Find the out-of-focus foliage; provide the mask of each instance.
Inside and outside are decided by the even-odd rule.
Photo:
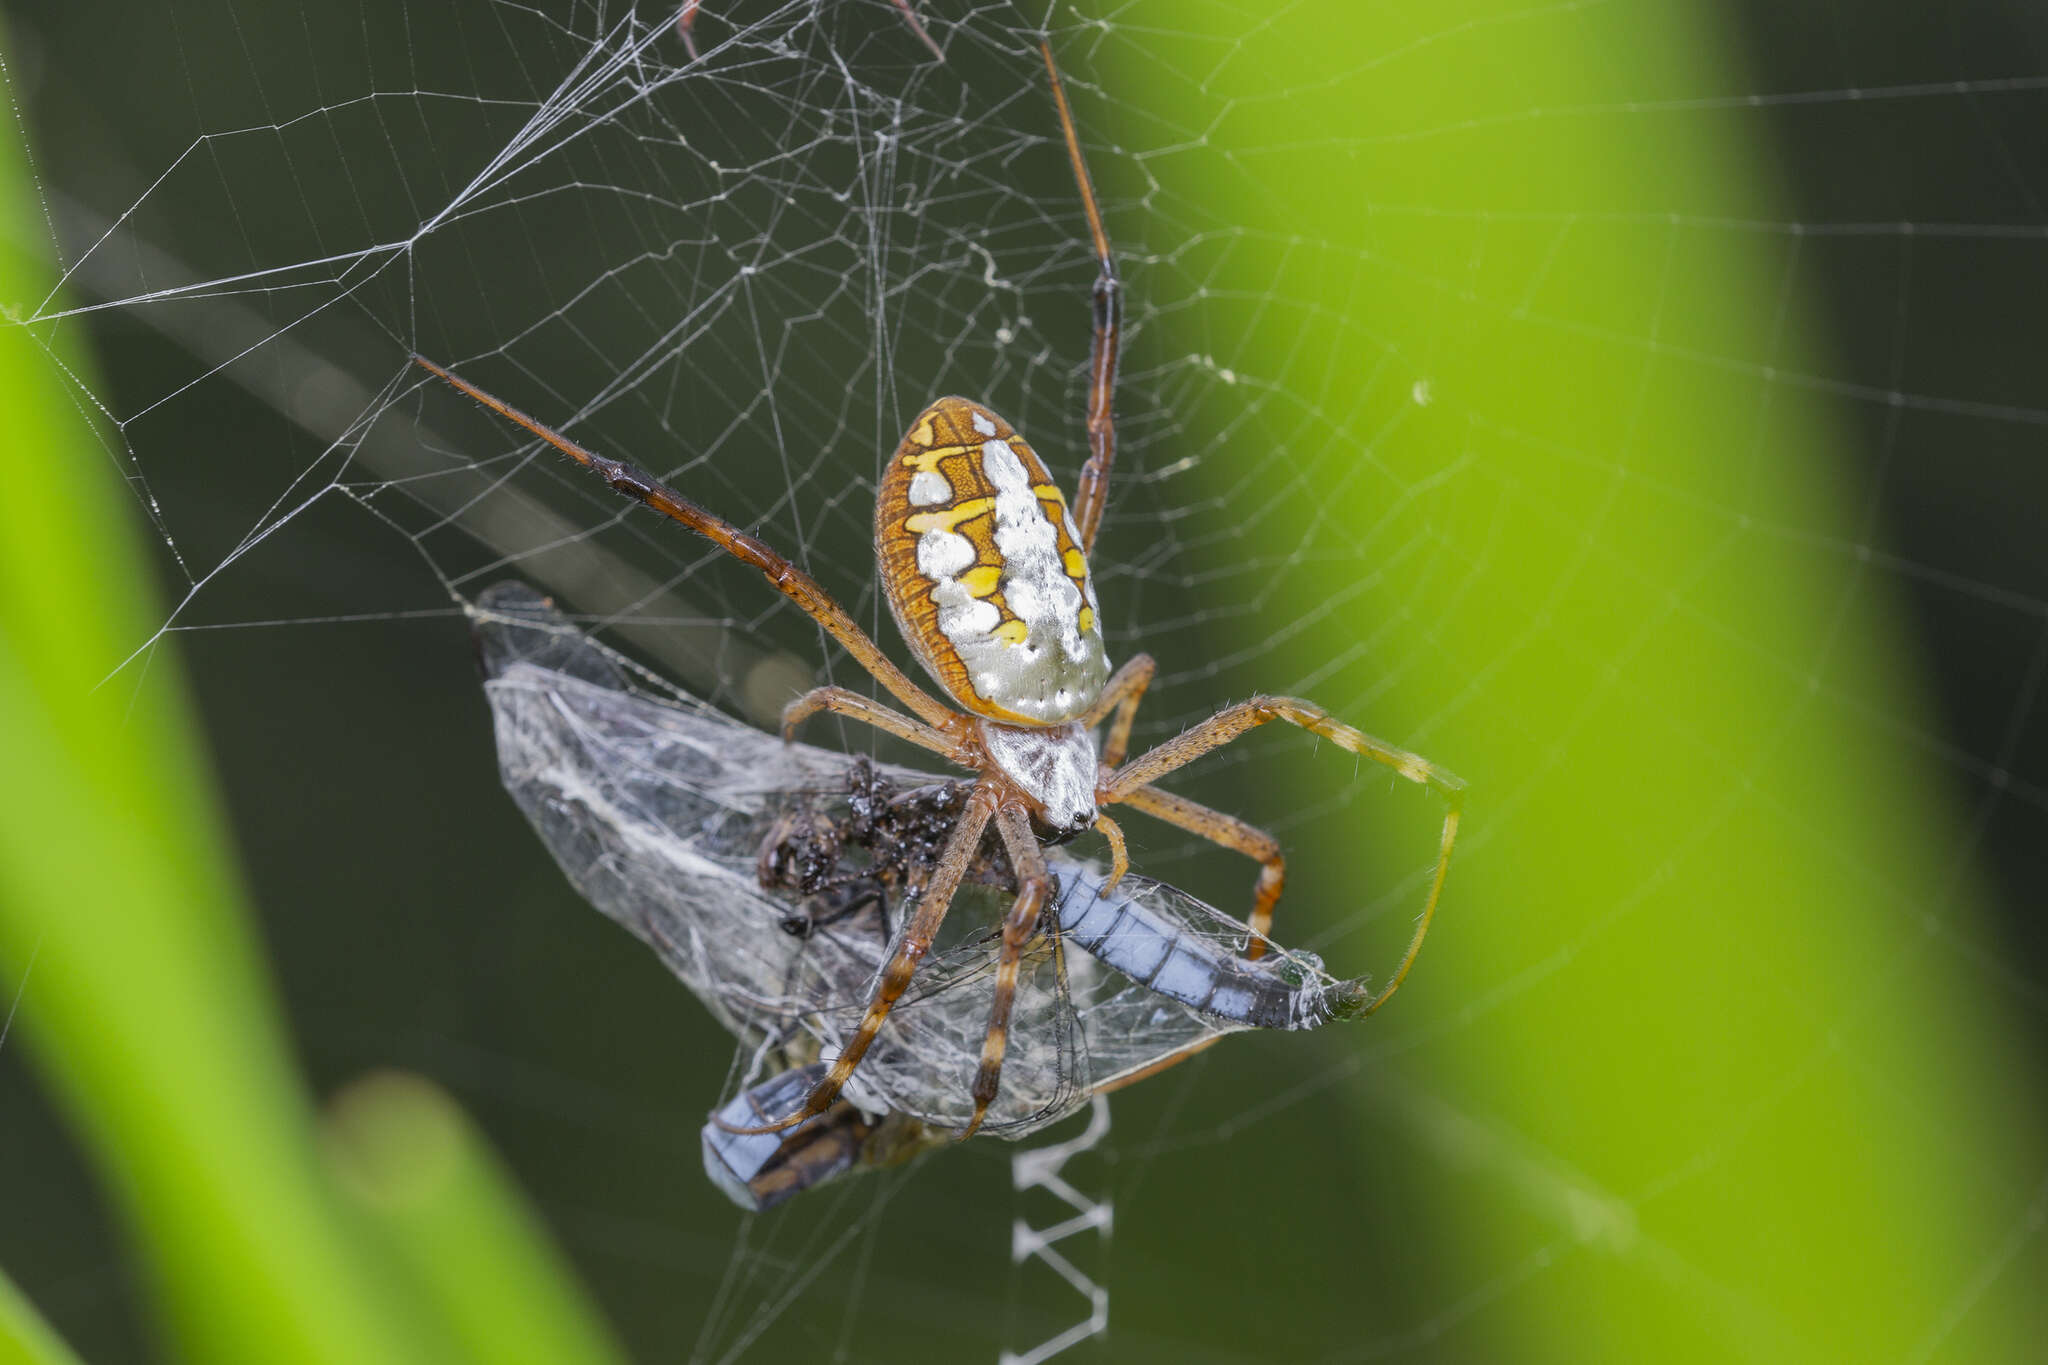
[[[1256,343],[1234,363],[1298,380],[1330,431],[1370,436],[1357,468],[1295,455],[1332,489],[1264,522],[1260,536],[1319,547],[1380,524],[1396,491],[1416,499],[1399,526],[1424,532],[1357,603],[1358,632],[1403,666],[1370,721],[1467,777],[1475,792],[1440,926],[1400,1007],[1453,1018],[1465,1000],[1485,1013],[1413,1059],[1444,1119],[1420,1128],[1436,1146],[1368,1158],[1431,1241],[1508,1297],[1449,1357],[1624,1361],[1877,1359],[1924,1347],[1947,1359],[2022,1359],[2048,1337],[2048,1308],[2017,1271],[1959,1315],[1952,1307],[2032,1191],[2048,1154],[2015,1018],[1985,996],[1977,966],[1934,945],[1933,905],[1969,938],[1986,932],[1939,766],[1902,744],[1887,718],[1913,713],[1922,683],[1900,640],[1896,601],[1872,589],[1860,565],[1842,405],[1770,376],[1826,370],[1785,281],[1787,238],[1715,231],[1704,221],[1785,221],[1752,119],[1624,114],[1642,94],[1745,89],[1709,11],[1677,4],[1589,6],[1564,23],[1501,4],[1401,11],[1330,3],[1298,7],[1237,37],[1235,19],[1127,77],[1158,82],[1146,103],[1174,98],[1170,73],[1240,40],[1205,95],[1243,98],[1202,146],[1155,168],[1167,186],[1275,243],[1214,281]],[[1312,676],[1350,641],[1305,633],[1258,660],[1266,674]],[[1328,586],[1272,602],[1273,621],[1307,617]],[[1520,1293],[1516,1265],[1535,1244],[1552,1263]],[[1418,852],[1381,839],[1372,852],[1405,867]],[[1359,60],[1438,45],[1442,60]],[[1275,299],[1345,301],[1324,310],[1274,306]]]
[[[553,1275],[507,1272],[540,1256],[507,1193],[452,1117],[410,1123],[405,1141],[374,1137],[374,1115],[348,1124],[358,1147],[379,1150],[373,1181],[388,1238],[340,1196],[318,1158],[310,1116],[247,923],[173,651],[160,645],[148,669],[110,678],[126,653],[151,635],[155,601],[103,448],[70,392],[84,362],[70,336],[0,326],[0,410],[7,413],[3,480],[14,515],[0,545],[0,737],[9,779],[0,785],[0,956],[20,1003],[7,1044],[32,1048],[139,1244],[168,1337],[187,1359],[214,1361],[606,1360],[609,1354]],[[43,256],[43,227],[17,142],[0,138],[0,298],[18,313],[45,296],[54,277]],[[23,1360],[59,1362],[66,1358],[9,1290],[0,1330]],[[478,1297],[492,1301],[488,1313],[459,1309]]]
[[[1245,1038],[1118,1098],[1111,1358],[1605,1359],[2024,1359],[2043,1338],[2039,1233],[2023,1221],[2044,1167],[2037,1066],[1975,960],[1982,887],[1942,769],[1900,739],[1932,730],[1891,590],[1850,548],[1872,545],[1841,405],[1778,374],[1834,372],[1794,234],[1739,234],[1727,223],[1795,221],[1759,123],[1713,113],[1708,97],[1763,88],[1732,53],[1731,11],[1688,4],[1217,7],[1164,0],[1117,9],[1099,45],[1069,34],[1084,134],[1112,203],[1231,226],[1200,310],[1163,298],[1133,347],[1132,383],[1218,336],[1269,399],[1189,477],[1289,560],[1255,611],[1185,609],[1196,628],[1139,633],[1184,707],[1290,685],[1462,774],[1474,790],[1439,926],[1404,992],[1369,1025],[1303,1041]],[[6,519],[0,570],[0,967],[23,1000],[1,1064],[29,1054],[66,1127],[2,1111],[6,1270],[93,1359],[133,1358],[136,1315],[195,1360],[603,1360],[613,1349],[503,1172],[524,1186],[625,1338],[649,1358],[684,1358],[695,1340],[907,1360],[993,1356],[1010,1205],[1003,1149],[978,1143],[847,1196],[858,1237],[799,1206],[745,1226],[699,1176],[694,1133],[726,1070],[727,1040],[633,943],[578,906],[496,786],[484,709],[456,617],[187,636],[214,762],[195,740],[174,649],[115,671],[164,616],[82,391],[157,399],[179,371],[144,328],[103,317],[109,379],[82,385],[81,325],[0,332]],[[1291,881],[1275,932],[1350,973],[1391,960],[1428,854],[1435,807],[1389,782],[1290,826]],[[61,86],[67,68],[140,88],[172,69],[213,129],[208,72],[255,85],[306,57],[283,39],[169,51],[43,15],[44,110],[75,139],[55,157],[111,217],[181,152]],[[220,582],[219,620],[302,619],[440,591],[395,535],[329,498]],[[247,522],[205,517],[220,487],[265,499],[321,456],[281,422],[217,432],[172,404],[150,428],[152,489],[229,547]],[[1353,765],[1275,741],[1254,762],[1190,775],[1190,792],[1262,820],[1339,800]],[[10,140],[0,172],[0,304],[30,306],[48,289],[47,224]],[[292,1027],[288,1042],[208,783],[218,764]],[[762,457],[714,472],[778,516],[826,495]],[[504,1166],[441,1092],[387,1077],[347,1091],[323,1133],[306,1097],[387,1063],[431,1072],[494,1139]],[[63,1360],[23,1304],[0,1297],[0,1330],[32,1360]],[[570,39],[480,68],[548,89]],[[375,31],[381,88],[410,89],[409,27]],[[1101,553],[1142,566],[1154,529],[1111,515]],[[1066,338],[1082,356],[1087,276],[1076,274]],[[1012,1320],[1064,1326],[1064,1307],[1026,1300]],[[1203,129],[1135,168],[1116,122],[1142,148]],[[393,142],[426,163],[440,146],[410,125]],[[364,219],[413,221],[388,185]],[[541,240],[536,275],[583,243]],[[1250,875],[1218,861],[1217,903]],[[839,375],[786,376],[828,394]]]

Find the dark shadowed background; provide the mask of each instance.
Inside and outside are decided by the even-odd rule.
[[[1476,795],[1439,930],[1387,1015],[1309,1037],[1245,1037],[1117,1098],[1113,1139],[1071,1174],[1115,1202],[1114,1236],[1074,1252],[1112,1291],[1107,1359],[2019,1359],[2041,1333],[2048,760],[2039,689],[2047,666],[2048,17],[2029,6],[1467,5],[1423,15],[1316,2],[1270,18],[1257,6],[1054,7],[1052,23],[1133,297],[1120,477],[1096,561],[1113,652],[1161,658],[1141,742],[1255,691],[1298,691],[1470,778]],[[884,3],[707,10],[701,77],[666,43],[576,88],[630,11],[613,6],[8,5],[9,78],[73,303],[115,305],[46,326],[97,364],[68,390],[105,424],[171,632],[109,687],[184,667],[306,1087],[320,1097],[379,1067],[420,1072],[453,1094],[498,1151],[633,1359],[983,1360],[1040,1342],[1083,1314],[1069,1288],[1008,1258],[1011,1219],[1057,1216],[1011,1190],[1007,1147],[984,1141],[745,1220],[701,1176],[696,1130],[730,1074],[732,1044],[636,942],[579,904],[497,785],[488,716],[454,596],[592,554],[595,601],[565,594],[621,645],[674,672],[639,626],[675,626],[729,707],[758,704],[720,639],[860,681],[754,579],[589,486],[404,367],[422,349],[594,444],[634,457],[801,558],[896,650],[866,559],[874,471],[911,413],[940,391],[983,395],[1074,476],[1091,271],[1030,34],[1042,15],[926,0],[949,63],[929,64]],[[1293,862],[1275,933],[1350,972],[1384,972],[1406,934],[1437,819],[1427,800],[1312,744],[1268,736],[1176,788],[1279,828]],[[88,1360],[154,1359],[161,1329],[119,1206],[40,1082],[31,972],[0,1060],[0,1266]],[[1139,866],[1241,914],[1250,870],[1161,831],[1132,829]],[[485,545],[484,492],[552,509],[571,544],[525,523]]]

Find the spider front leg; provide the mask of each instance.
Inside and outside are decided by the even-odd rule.
[[[1274,908],[1284,886],[1285,874],[1284,859],[1277,840],[1267,832],[1238,819],[1158,788],[1147,786],[1136,789],[1121,799],[1125,804],[1261,863],[1261,871],[1255,885],[1254,904],[1248,923],[1255,936],[1247,945],[1245,957],[1255,960],[1265,954]]]
[[[1086,429],[1091,453],[1078,478],[1073,513],[1083,553],[1091,552],[1107,500],[1108,480],[1115,453],[1114,401],[1122,320],[1121,285],[1090,176],[1074,124],[1072,113],[1049,43],[1041,41],[1041,52],[1048,70],[1072,170],[1083,206],[1099,271],[1092,292],[1092,333]]]
[[[1050,874],[1039,843],[1026,814],[1012,806],[998,809],[995,820],[1018,883],[1018,894],[1004,920],[990,1018],[971,1095],[975,1104],[971,1120],[958,1136],[963,1141],[977,1132],[998,1092],[1023,948],[1036,931],[1039,916],[1050,892]]]
[[[1110,876],[1104,881],[1098,894],[1106,897],[1129,871],[1130,864],[1127,845],[1119,824],[1105,813],[1098,813],[1094,826],[1095,830],[1103,835],[1110,846],[1112,858],[1112,868]]]
[[[1367,1015],[1375,1011],[1403,984],[1430,926],[1447,873],[1450,854],[1458,829],[1465,789],[1465,782],[1420,756],[1398,748],[1343,723],[1312,702],[1291,698],[1261,696],[1228,708],[1116,770],[1103,782],[1097,798],[1104,803],[1125,802],[1153,781],[1261,725],[1279,719],[1331,740],[1349,752],[1392,769],[1408,780],[1427,786],[1447,802],[1439,853],[1423,909],[1410,942],[1389,982],[1361,1011]]]
[[[642,503],[697,534],[761,573],[772,587],[792,601],[839,642],[888,691],[930,726],[945,726],[954,713],[923,690],[887,658],[845,610],[807,572],[769,546],[630,464],[596,454],[417,353],[412,361],[462,393],[542,439],[603,480],[616,491]]]
[[[782,734],[786,741],[793,740],[797,729],[808,719],[822,712],[834,714],[860,721],[968,767],[971,753],[954,738],[939,728],[921,723],[847,689],[835,686],[824,686],[806,692],[788,703],[782,714]]]
[[[748,1135],[778,1132],[797,1126],[831,1108],[909,985],[919,963],[929,951],[997,804],[993,785],[980,781],[969,795],[968,802],[918,900],[915,913],[905,926],[872,992],[862,1022],[821,1081],[811,1090],[802,1108],[790,1116],[759,1127],[732,1127],[714,1115],[712,1121],[728,1131]]]
[[[1083,726],[1091,731],[1114,711],[1115,719],[1105,740],[1098,761],[1103,768],[1111,768],[1122,762],[1128,748],[1129,738],[1137,708],[1156,671],[1156,663],[1150,655],[1141,653],[1134,656],[1110,678],[1093,707],[1083,718]]]

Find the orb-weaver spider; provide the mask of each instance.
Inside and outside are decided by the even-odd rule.
[[[961,1138],[978,1130],[998,1090],[1019,965],[1051,889],[1042,847],[1094,827],[1110,842],[1114,882],[1129,866],[1121,830],[1101,807],[1125,804],[1260,862],[1251,915],[1252,955],[1260,953],[1285,876],[1278,841],[1258,827],[1152,786],[1157,779],[1260,725],[1278,720],[1302,727],[1444,796],[1447,806],[1438,856],[1417,926],[1392,977],[1360,1012],[1372,1013],[1402,984],[1430,927],[1458,826],[1464,783],[1429,762],[1346,725],[1309,701],[1262,695],[1232,706],[1126,763],[1134,713],[1156,667],[1143,653],[1110,675],[1087,558],[1102,518],[1115,441],[1112,413],[1121,320],[1120,283],[1050,44],[1040,44],[1097,262],[1086,427],[1090,447],[1072,512],[1037,453],[1000,416],[962,397],[941,397],[919,415],[885,470],[878,493],[874,536],[883,590],[906,642],[958,711],[933,697],[896,666],[809,574],[761,541],[628,464],[597,455],[421,356],[416,363],[559,449],[610,484],[753,566],[835,638],[911,715],[831,685],[792,700],[782,715],[785,737],[820,711],[855,719],[941,755],[977,775],[962,812],[874,986],[860,1027],[797,1112],[749,1133],[788,1129],[830,1108],[912,979],[990,825],[1008,856],[1018,890],[1005,919],[990,1018],[971,1092],[975,1111]],[[1098,753],[1093,731],[1110,721]]]

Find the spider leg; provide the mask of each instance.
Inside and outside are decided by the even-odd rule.
[[[769,546],[630,465],[595,454],[429,360],[415,354],[414,361],[472,399],[530,431],[600,477],[616,491],[633,498],[709,540],[723,550],[760,571],[776,590],[786,595],[845,647],[886,689],[927,724],[942,728],[952,713],[923,690],[889,660],[837,602],[811,576]]]
[[[691,60],[696,61],[699,56],[692,34],[693,25],[703,0],[684,0],[677,17],[678,33]],[[896,8],[901,12],[910,28],[939,61],[945,62],[945,55],[911,8],[908,0],[891,0]]]
[[[692,62],[698,61],[700,56],[692,35],[692,31],[697,12],[701,6],[703,0],[684,0],[677,17],[677,32]]]
[[[1108,1094],[1150,1078],[1210,1048],[1229,1035],[1217,1033],[1190,1044],[1181,1050],[1158,1059],[1144,1067],[1095,1088],[1093,1093]]]
[[[1364,1007],[1363,1014],[1375,1012],[1402,984],[1418,953],[1435,913],[1461,816],[1465,787],[1462,780],[1415,754],[1400,749],[1335,719],[1318,705],[1299,699],[1261,696],[1227,708],[1116,770],[1103,781],[1097,798],[1104,803],[1128,801],[1139,789],[1251,730],[1274,720],[1284,721],[1331,740],[1345,750],[1394,770],[1399,775],[1433,790],[1447,802],[1439,852],[1427,896],[1406,951],[1385,987]]]
[[[1261,863],[1261,871],[1255,885],[1254,904],[1248,923],[1255,936],[1246,947],[1246,958],[1256,959],[1264,955],[1270,933],[1273,911],[1284,885],[1284,861],[1278,842],[1271,834],[1241,820],[1153,786],[1147,786],[1133,790],[1123,798],[1125,804]]]
[[[895,7],[900,11],[909,27],[942,64],[946,59],[945,53],[924,26],[911,6],[908,0],[891,0]]]
[[[1116,886],[1129,871],[1129,860],[1126,842],[1119,824],[1106,814],[1098,812],[1094,827],[1110,844],[1112,856],[1112,870],[1108,879],[1103,882],[1098,894],[1105,896]]]
[[[1113,406],[1122,318],[1121,286],[1087,166],[1078,139],[1071,110],[1049,43],[1041,41],[1041,51],[1047,67],[1070,160],[1087,219],[1099,272],[1092,292],[1093,330],[1090,357],[1090,379],[1086,426],[1091,453],[1078,478],[1073,512],[1083,553],[1091,552],[1106,504],[1108,479],[1115,452]]]
[[[959,822],[955,826],[910,919],[878,979],[858,1029],[796,1113],[761,1127],[730,1127],[714,1114],[712,1121],[728,1131],[748,1135],[784,1131],[830,1109],[910,983],[918,963],[926,956],[970,862],[978,851],[984,831],[994,811],[994,794],[991,786],[978,782]]]
[[[1082,719],[1083,727],[1093,730],[1114,710],[1117,715],[1106,738],[1099,759],[1100,765],[1107,769],[1122,763],[1127,751],[1130,733],[1137,708],[1156,671],[1156,663],[1148,653],[1134,656],[1110,678],[1094,706]]]
[[[998,1092],[1023,948],[1033,935],[1050,890],[1050,876],[1043,853],[1026,815],[1019,808],[999,808],[995,820],[1018,883],[1018,894],[1004,920],[990,1019],[971,1093],[974,1103],[973,1117],[958,1137],[963,1141],[977,1132]]]
[[[835,686],[826,686],[811,690],[792,700],[782,712],[782,730],[785,740],[793,740],[799,726],[817,713],[826,712],[858,720],[966,766],[970,757],[958,743],[941,730],[918,722],[854,692]]]

